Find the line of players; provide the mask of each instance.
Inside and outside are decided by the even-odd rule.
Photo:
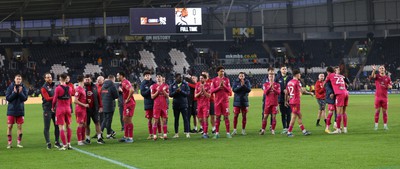
[[[83,145],[90,142],[90,130],[87,131],[91,118],[94,122],[99,145],[103,143],[99,122],[100,118],[97,112],[103,112],[100,94],[114,93],[118,90],[122,91],[123,101],[123,111],[122,116],[125,132],[124,137],[119,141],[129,143],[133,142],[133,125],[132,120],[136,103],[133,97],[133,88],[122,71],[117,76],[122,84],[118,87],[114,85],[115,77],[111,75],[106,81],[111,84],[106,90],[101,85],[99,91],[91,81],[89,76],[78,76],[78,87],[74,89],[73,85],[69,81],[69,77],[65,74],[60,75],[60,84],[56,87],[52,81],[51,74],[46,73],[44,77],[46,81],[42,88],[44,119],[45,124],[44,133],[48,148],[50,149],[49,130],[51,119],[55,124],[55,133],[56,139],[55,146],[63,150],[72,148],[70,142],[72,133],[70,128],[72,100],[71,95],[75,93],[77,131],[78,145]],[[240,112],[242,112],[242,134],[246,135],[245,129],[248,109],[248,94],[251,90],[251,85],[241,72],[231,88],[228,78],[224,76],[224,67],[217,67],[218,76],[210,80],[207,72],[202,72],[199,83],[194,81],[194,96],[197,102],[197,116],[201,124],[202,138],[209,138],[208,131],[208,118],[211,113],[211,120],[212,126],[215,131],[214,139],[220,138],[219,127],[222,115],[224,117],[227,138],[232,138],[237,132],[237,119]],[[300,98],[302,94],[313,94],[302,89],[300,81],[301,75],[300,70],[293,70],[293,77],[288,76],[286,66],[281,66],[281,70],[275,78],[274,68],[268,68],[268,78],[263,86],[265,101],[263,101],[263,113],[262,128],[259,134],[264,135],[268,117],[271,113],[271,133],[275,134],[277,108],[278,104],[282,115],[283,133],[292,138],[292,131],[296,119],[304,135],[310,135],[302,123],[302,116],[300,110]],[[144,98],[146,117],[149,121],[149,139],[157,140],[157,128],[160,134],[161,125],[164,133],[160,138],[167,139],[168,97],[174,97],[173,107],[174,105],[175,125],[179,119],[179,113],[186,114],[185,106],[181,107],[179,105],[187,105],[187,101],[180,100],[180,96],[188,97],[190,93],[187,89],[189,85],[177,75],[173,84],[169,86],[165,82],[165,77],[161,74],[157,74],[157,83],[151,80],[150,72],[144,72],[144,80],[141,85],[141,93]],[[318,114],[317,127],[320,117],[324,117],[325,103],[328,103],[329,114],[325,120],[326,124],[325,132],[336,134],[342,133],[341,123],[343,119],[343,132],[347,134],[347,115],[348,95],[346,78],[340,74],[340,68],[327,67],[327,77],[324,81],[324,75],[320,74],[315,86],[320,111]],[[6,98],[9,103],[7,112],[8,118],[8,144],[7,148],[11,148],[11,133],[13,124],[18,123],[18,142],[17,147],[24,147],[20,144],[22,139],[22,126],[24,119],[24,107],[23,102],[27,101],[26,88],[22,83],[21,75],[16,75],[14,82],[7,88]],[[378,129],[379,114],[381,108],[383,113],[384,129],[387,130],[387,107],[388,103],[387,92],[392,86],[390,77],[386,75],[384,66],[379,66],[379,74],[375,74],[376,66],[373,66],[371,78],[375,80],[376,87],[375,100],[375,130]],[[229,97],[234,91],[234,130],[230,134],[229,109]],[[109,121],[107,127],[107,137],[114,137],[116,133],[111,128],[111,121]],[[331,119],[334,113],[336,118],[334,127],[336,131],[330,132]],[[112,94],[111,99],[113,103],[119,94]],[[189,129],[185,125],[185,134],[189,137]],[[176,125],[174,138],[179,137]],[[60,135],[63,147],[57,142]],[[116,107],[114,103],[106,107]],[[114,110],[106,110],[113,114]],[[288,115],[285,109],[290,111]],[[210,112],[215,111],[215,115]]]

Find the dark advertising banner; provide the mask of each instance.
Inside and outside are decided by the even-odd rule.
[[[197,34],[201,33],[202,17],[202,13],[201,8],[130,8],[130,35],[145,35],[158,34],[162,35],[181,34]]]

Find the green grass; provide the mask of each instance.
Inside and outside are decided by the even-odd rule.
[[[134,117],[135,133],[135,144],[122,144],[114,140],[107,140],[105,145],[92,144],[78,148],[83,150],[140,168],[274,168],[349,168],[400,168],[400,146],[398,142],[400,138],[400,116],[398,112],[400,108],[398,95],[390,95],[389,114],[389,131],[382,130],[382,122],[378,131],[373,131],[374,107],[373,109],[374,96],[370,95],[362,96],[351,95],[348,109],[349,133],[340,135],[328,135],[324,133],[324,127],[315,127],[317,104],[314,97],[303,96],[302,105],[303,118],[306,129],[312,132],[312,136],[306,137],[302,136],[299,128],[295,125],[294,131],[295,137],[291,138],[278,134],[273,136],[268,133],[263,136],[258,135],[258,131],[261,126],[260,112],[261,108],[261,97],[250,98],[250,110],[248,115],[247,136],[238,135],[226,140],[224,133],[219,140],[201,139],[199,134],[194,135],[189,139],[184,138],[174,139],[153,141],[147,140],[147,125],[143,110],[143,101],[138,101]],[[43,136],[43,123],[41,105],[26,105],[26,111],[23,141],[24,149],[15,148],[6,149],[6,106],[0,106],[0,111],[4,113],[0,120],[0,168],[86,168],[105,167],[119,168],[123,167],[74,151],[59,151],[55,149],[49,150],[45,149],[45,142]],[[73,146],[76,146],[76,129],[75,116],[73,119]],[[118,132],[120,127],[118,116],[114,116],[113,128]],[[173,115],[170,109],[169,131],[173,131]],[[279,133],[282,128],[279,114],[278,116],[277,130]],[[14,147],[16,143],[16,128],[14,128],[13,141]],[[223,123],[220,128],[223,134],[226,128]],[[122,132],[117,133],[118,138],[122,136]],[[237,127],[241,129],[241,119]],[[179,128],[183,131],[183,123]],[[169,137],[174,136],[170,132]],[[51,135],[52,141],[55,135]]]

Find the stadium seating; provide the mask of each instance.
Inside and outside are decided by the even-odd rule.
[[[56,75],[62,74],[64,73],[68,73],[68,69],[70,68],[67,68],[67,67],[60,64],[53,64],[51,67],[51,68],[50,72],[55,74]]]
[[[157,68],[157,65],[154,59],[155,59],[155,58],[154,54],[146,50],[141,50],[143,51],[139,51],[140,57],[141,55],[140,63],[141,63],[148,68],[155,68],[153,69]]]
[[[185,53],[180,51],[176,49],[171,49],[171,52],[170,50],[169,54],[171,58],[172,63],[177,63],[175,64],[174,65],[174,71],[178,73],[184,74],[183,70],[184,68],[188,69],[190,66],[186,59],[186,57]]]
[[[98,65],[94,65],[90,63],[87,63],[85,66],[84,72],[85,76],[87,74],[94,75],[96,73],[100,74],[102,71],[102,67]]]

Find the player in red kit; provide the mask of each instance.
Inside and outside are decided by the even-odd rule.
[[[215,95],[213,92],[210,97],[210,121],[212,128],[212,132],[214,135],[215,131],[215,116],[214,101]],[[212,81],[209,76],[209,73],[205,71],[204,71],[200,74],[204,75],[203,74],[207,76],[206,83],[210,85],[211,86]]]
[[[198,111],[197,115],[202,126],[203,130],[203,134],[202,138],[209,138],[208,133],[208,119],[210,108],[211,87],[207,82],[206,84],[207,76],[204,74],[203,73],[200,77],[200,83],[197,83],[195,89],[195,98],[197,98],[197,111]]]
[[[87,104],[86,97],[86,93],[84,87],[83,89],[84,83],[84,76],[81,75],[77,77],[78,83],[78,85],[75,90],[75,97],[74,102],[76,106],[75,105],[75,109],[76,121],[78,125],[77,130],[77,135],[78,145],[86,145],[84,144],[85,134],[85,125],[87,117],[86,116],[86,108],[90,107],[89,106],[89,104]]]
[[[53,99],[52,106],[52,110],[56,112],[56,123],[59,127],[60,133],[60,135],[63,145],[64,146],[59,149],[61,150],[72,149],[71,144],[70,144],[72,132],[70,127],[71,119],[71,109],[70,105],[71,100],[70,100],[72,92],[72,90],[66,83],[67,74],[61,74],[60,77],[60,85],[56,87],[55,92]],[[65,129],[67,132],[66,136],[65,134]]]
[[[346,86],[345,78],[344,76],[340,74],[340,68],[336,67],[335,72],[336,73],[331,72],[334,70],[330,67],[327,68],[328,75],[325,81],[326,82],[330,81],[332,85],[335,95],[336,99],[335,103],[336,103],[337,116],[336,121],[337,129],[333,132],[330,134],[339,134],[342,132],[341,129],[341,122],[343,117],[343,127],[344,125],[343,132],[347,134],[347,119],[346,108],[348,104],[348,97],[349,99],[348,92]]]
[[[392,83],[390,78],[385,72],[385,68],[383,65],[379,66],[379,74],[375,74],[376,67],[375,65],[371,67],[373,68],[371,75],[371,79],[375,80],[376,89],[375,94],[375,110],[376,108],[375,115],[375,125],[374,129],[376,130],[378,129],[379,113],[382,108],[384,126],[384,130],[388,130],[387,122],[388,118],[387,110],[388,106],[388,89],[392,89]]]
[[[311,132],[308,132],[305,128],[302,122],[302,115],[300,109],[300,98],[303,93],[305,94],[309,94],[313,96],[313,93],[303,90],[300,82],[301,74],[299,70],[294,70],[293,73],[293,78],[292,80],[288,82],[286,89],[287,92],[285,94],[286,106],[290,106],[292,110],[292,114],[287,135],[289,137],[293,137],[294,135],[292,134],[293,126],[297,118],[297,120],[299,124],[299,126],[302,131],[303,135],[307,136],[311,134]]]
[[[167,121],[168,115],[167,111],[168,107],[167,101],[169,94],[169,86],[165,83],[163,81],[163,75],[161,74],[157,74],[156,78],[157,82],[150,87],[151,89],[151,97],[154,101],[153,112],[153,127],[152,125],[153,133],[153,139],[157,141],[157,127],[161,118],[162,122],[163,132],[164,132],[163,139],[167,139]]]
[[[124,103],[123,116],[124,125],[124,129],[125,135],[124,133],[124,138],[121,139],[120,142],[132,143],[133,141],[133,131],[134,127],[132,121],[132,117],[134,116],[134,112],[136,104],[133,94],[134,90],[131,84],[126,78],[126,77],[125,73],[121,72],[119,72],[117,76],[118,76],[121,83],[122,90]]]
[[[224,117],[225,125],[226,126],[227,138],[232,138],[230,131],[229,110],[229,95],[230,97],[232,91],[231,88],[229,78],[225,77],[224,74],[225,70],[224,67],[220,66],[216,69],[218,76],[213,79],[211,85],[211,93],[215,93],[215,105],[214,110],[215,108],[216,122],[216,132],[213,138],[214,139],[220,138],[219,137],[219,127],[221,119],[221,115],[225,116]]]
[[[323,118],[325,122],[325,126],[326,124],[326,118],[325,107],[326,103],[325,99],[326,95],[326,91],[324,85],[324,81],[325,77],[323,73],[322,73],[320,74],[319,74],[317,82],[315,84],[315,91],[317,102],[319,106],[318,116],[317,119],[316,126],[321,126],[320,123],[320,119]]]
[[[264,92],[265,97],[266,95],[264,110],[264,114],[262,122],[262,129],[260,133],[260,135],[264,135],[266,126],[267,126],[267,120],[269,115],[271,114],[272,118],[271,134],[275,135],[276,119],[277,110],[278,102],[278,95],[279,97],[281,91],[280,87],[280,83],[274,82],[275,76],[274,68],[269,67],[271,68],[268,68],[268,82],[265,82],[263,86]]]

